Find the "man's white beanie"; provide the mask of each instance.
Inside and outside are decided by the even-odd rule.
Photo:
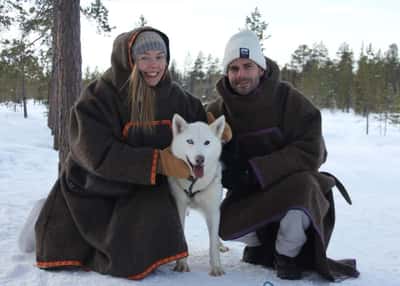
[[[264,70],[266,70],[266,63],[265,58],[262,52],[259,40],[256,34],[249,30],[243,30],[233,35],[229,40],[226,46],[223,61],[223,72],[226,76],[228,66],[233,60],[240,58],[248,58],[254,62]]]

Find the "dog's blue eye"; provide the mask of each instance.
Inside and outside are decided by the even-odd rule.
[[[209,145],[210,143],[210,141],[208,140],[204,142],[204,145]]]
[[[187,139],[186,142],[191,145],[195,144],[194,143],[192,139]]]

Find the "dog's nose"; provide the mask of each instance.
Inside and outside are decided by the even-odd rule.
[[[203,164],[205,159],[204,156],[200,155],[197,155],[195,159],[196,165],[201,165]]]

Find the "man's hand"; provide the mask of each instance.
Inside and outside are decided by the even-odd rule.
[[[190,170],[186,163],[182,160],[174,156],[171,151],[170,147],[169,147],[162,150],[159,150],[159,162],[157,171],[158,173],[166,176],[170,176],[178,178],[185,179],[189,178],[190,174]]]

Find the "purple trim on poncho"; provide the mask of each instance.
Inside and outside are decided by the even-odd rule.
[[[264,180],[260,170],[257,168],[256,163],[251,160],[249,160],[249,162],[260,185],[263,190],[266,186],[264,183]]]

